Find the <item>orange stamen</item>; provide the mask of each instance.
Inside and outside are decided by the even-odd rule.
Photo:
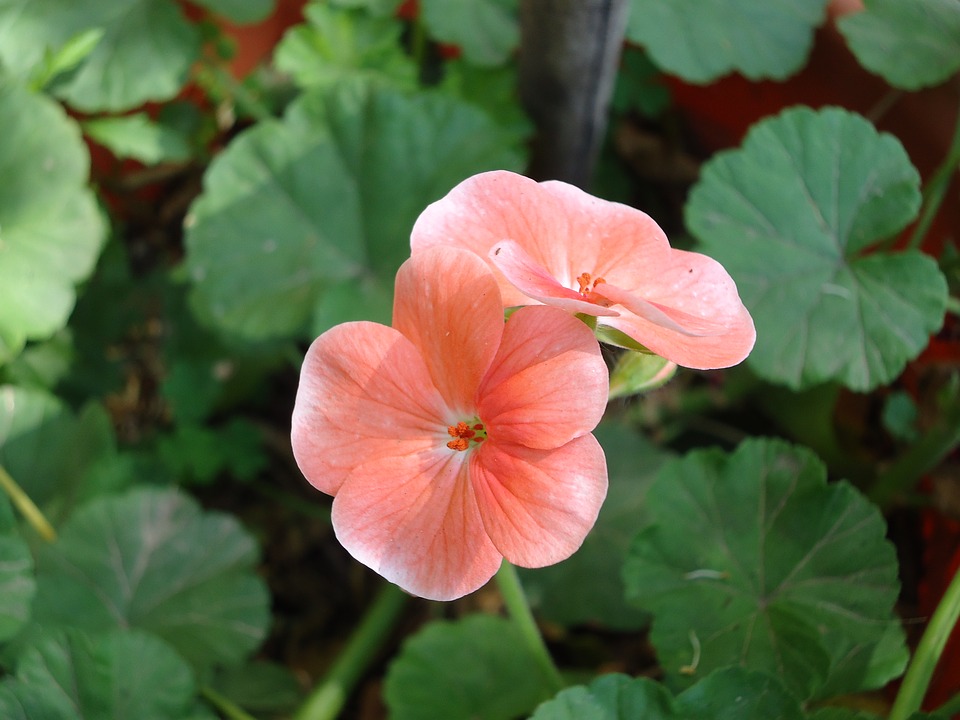
[[[447,431],[450,436],[454,439],[446,443],[447,447],[453,450],[460,451],[468,449],[471,440],[476,443],[482,442],[486,437],[485,429],[483,423],[476,423],[471,427],[465,422],[460,421],[454,426],[448,426]],[[478,432],[484,433],[478,437]]]
[[[597,287],[595,286],[606,282],[603,277],[598,277],[594,279],[591,274],[585,272],[576,278],[579,285],[579,293],[585,297]]]

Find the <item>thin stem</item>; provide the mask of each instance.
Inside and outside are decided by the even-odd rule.
[[[939,715],[946,718],[952,717],[960,712],[960,693],[957,693],[939,707],[934,711]]]
[[[960,316],[960,299],[952,296],[948,296],[946,306],[946,310],[951,313],[955,315]]]
[[[544,676],[555,694],[566,687],[562,677],[548,650],[534,618],[527,599],[519,580],[515,567],[505,559],[496,576],[497,581],[504,603],[511,618],[520,632],[528,648],[537,661]]]
[[[958,570],[933,614],[923,634],[908,668],[890,713],[889,720],[905,720],[920,708],[935,668],[948,639],[960,616],[960,568]]]
[[[945,160],[936,170],[924,190],[924,204],[920,219],[908,244],[909,248],[915,249],[920,248],[945,196],[951,180],[960,165],[960,115],[959,113],[952,141]]]
[[[406,604],[408,596],[391,583],[385,585],[350,638],[347,645],[325,677],[312,691],[295,716],[295,720],[331,720],[338,716],[350,694],[384,643]]]
[[[0,486],[6,492],[10,499],[29,523],[43,539],[49,542],[54,542],[57,538],[56,531],[36,505],[9,474],[4,467],[0,464]]]
[[[210,704],[216,708],[219,713],[229,720],[255,720],[255,718],[247,713],[232,701],[220,693],[209,686],[205,685],[200,687],[200,693]]]

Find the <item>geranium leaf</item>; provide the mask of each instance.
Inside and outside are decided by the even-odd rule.
[[[96,0],[0,0],[0,58],[11,71],[22,76],[44,71],[45,57],[58,51],[83,32],[100,29],[103,33],[95,47],[74,70],[55,79],[50,89],[73,107],[88,112],[104,110],[117,111],[132,108],[150,100],[163,100],[175,96],[185,83],[190,66],[199,57],[200,31],[184,17],[177,4],[164,0],[135,0],[119,3]]]
[[[196,0],[197,4],[204,6],[212,12],[225,17],[239,24],[247,24],[257,22],[264,19],[274,11],[275,0]]]
[[[687,720],[802,720],[803,714],[796,699],[774,678],[763,672],[752,672],[739,668],[727,668],[713,673],[680,695],[677,702],[680,716]]]
[[[186,137],[171,127],[152,121],[146,113],[138,113],[121,117],[100,118],[86,121],[83,125],[84,131],[88,136],[111,151],[118,158],[132,158],[147,164],[154,164],[165,161],[172,162],[188,160],[192,151]]]
[[[735,281],[757,325],[757,343],[748,361],[762,377],[798,389],[834,379],[855,390],[866,390],[892,380],[924,347],[943,321],[947,291],[946,282],[933,259],[916,251],[888,252],[873,249],[879,241],[893,236],[914,217],[920,204],[919,177],[897,139],[878,133],[864,118],[833,107],[818,112],[798,107],[753,126],[740,149],[717,154],[704,168],[700,182],[693,188],[686,210],[687,225],[701,241],[705,251],[723,263]]]
[[[175,490],[139,488],[119,497],[95,499],[78,510],[62,529],[58,542],[41,550],[38,559],[37,593],[34,605],[34,621],[45,627],[69,626],[96,632],[124,626],[150,631],[164,639],[196,667],[241,661],[263,639],[269,619],[269,601],[264,584],[252,571],[259,552],[254,540],[233,518],[216,512],[205,512],[188,496]]]
[[[847,483],[827,485],[825,468],[810,451],[778,441],[759,439],[745,442],[730,456],[718,450],[698,451],[663,467],[647,495],[647,511],[653,520],[633,544],[624,572],[629,598],[654,615],[651,638],[666,673],[678,683],[686,684],[718,668],[735,665],[775,674],[798,697],[809,698],[828,685],[833,692],[851,692],[880,685],[901,671],[907,658],[902,634],[893,630],[892,607],[898,592],[895,549],[885,539],[885,526],[880,512]]]
[[[89,158],[78,129],[57,104],[44,97],[32,94],[10,80],[0,79],[0,176],[17,180],[0,184],[0,364],[20,352],[26,340],[46,338],[64,326],[75,302],[74,286],[91,274],[105,237],[105,225],[87,185]]]
[[[596,523],[579,550],[568,559],[555,565],[534,570],[520,570],[525,590],[538,615],[549,621],[564,625],[595,623],[614,629],[634,629],[646,626],[650,616],[625,603],[621,568],[636,528],[646,522],[645,502],[646,494],[655,473],[669,456],[622,424],[602,423],[594,432],[604,449],[608,464],[609,487],[607,496]]]
[[[375,76],[392,81],[400,87],[411,89],[417,87],[417,67],[404,52],[400,41],[403,27],[397,19],[389,17],[373,17],[360,10],[337,9],[326,3],[312,2],[304,8],[306,22],[291,29],[277,46],[274,61],[278,69],[290,74],[301,87],[329,87],[341,80],[366,75]]]
[[[8,676],[0,684],[0,716],[7,720],[75,720],[77,716],[48,694],[45,689],[25,685]]]
[[[8,640],[17,634],[29,619],[31,602],[35,593],[34,568],[33,558],[27,545],[17,531],[16,520],[9,502],[5,494],[0,496],[0,642]]]
[[[845,16],[838,21],[838,26],[861,64],[870,71],[880,75],[893,86],[909,90],[942,83],[960,69],[960,4],[955,0],[913,0],[909,3],[898,0],[866,0],[864,11]]]
[[[384,686],[384,695],[392,720],[507,720],[530,713],[536,705],[550,695],[549,686],[514,624],[503,618],[486,615],[473,615],[456,622],[440,621],[432,623],[408,640],[389,668]]]
[[[389,317],[364,317],[361,309],[381,305],[375,298],[389,296],[394,274],[409,252],[409,233],[418,214],[466,176],[495,167],[517,168],[521,161],[512,136],[497,128],[480,110],[439,93],[409,95],[372,83],[349,83],[331,92],[314,91],[294,104],[283,121],[262,123],[236,140],[212,165],[205,178],[205,190],[188,215],[187,266],[194,283],[192,301],[201,318],[222,330],[249,338],[314,336],[326,327],[308,327],[309,320],[321,313],[326,326],[354,318],[389,321]],[[349,292],[352,284],[354,304],[340,293],[337,302],[325,306],[323,297],[331,286]]]
[[[770,0],[760,3],[749,0],[631,0],[626,36],[631,40],[645,46],[653,61],[664,70],[693,82],[704,83],[735,71],[753,80],[765,78],[782,79],[801,69],[812,45],[814,30],[824,19],[826,0]]]
[[[519,42],[518,0],[420,0],[423,21],[434,39],[457,46],[461,49],[466,60],[476,65],[489,66],[504,64]]]
[[[630,720],[636,718],[647,720],[680,720],[681,716],[677,714],[673,698],[663,685],[645,678],[636,679],[624,675],[613,674],[600,677],[587,686],[577,686],[563,690],[552,699],[540,705],[529,720]]]
[[[75,631],[51,633],[23,652],[17,663],[16,682],[29,692],[41,694],[60,709],[60,718],[76,718],[80,720],[98,720],[102,718],[149,718],[153,720],[182,720],[193,703],[196,687],[190,667],[163,641],[146,633],[135,630],[114,630],[103,634],[89,635]]]

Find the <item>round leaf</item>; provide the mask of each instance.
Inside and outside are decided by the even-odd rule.
[[[515,625],[506,619],[487,615],[473,615],[457,622],[435,621],[409,639],[389,668],[385,683],[384,694],[392,720],[507,720],[529,713],[542,700],[550,695],[549,687]]]
[[[942,83],[960,69],[960,4],[955,0],[865,0],[865,11],[845,16],[838,21],[838,26],[861,64],[869,70],[881,76],[893,86],[909,90]]]
[[[681,716],[687,720],[800,720],[804,717],[797,702],[774,678],[762,672],[749,672],[739,668],[729,668],[712,674],[680,695],[677,703]]]
[[[814,30],[823,20],[826,0],[767,0],[763,3],[752,0],[631,0],[626,36],[631,40],[645,46],[653,61],[665,71],[693,82],[705,83],[734,71],[754,80],[765,78],[783,79],[802,68],[812,45]]]
[[[513,136],[501,131],[480,110],[439,93],[423,93],[411,96],[371,83],[351,83],[330,92],[314,91],[296,103],[282,122],[265,122],[240,137],[213,163],[205,177],[205,189],[187,219],[187,265],[194,284],[192,301],[200,316],[224,331],[252,338],[314,336],[331,324],[364,317],[362,310],[379,304],[375,299],[389,293],[396,270],[409,253],[409,232],[421,210],[467,176],[496,167],[517,168],[520,154],[512,147]],[[323,304],[329,288],[340,288],[332,308]],[[354,301],[347,302],[342,291],[352,288]],[[314,328],[307,325],[317,315]]]
[[[275,0],[196,0],[197,4],[204,6],[214,13],[225,17],[239,24],[247,24],[256,22],[266,19],[274,10]]]
[[[442,42],[455,45],[461,49],[466,60],[476,65],[487,66],[504,64],[518,44],[520,35],[517,5],[517,0],[421,0],[422,18],[432,37]]]
[[[40,694],[61,708],[60,718],[94,719],[105,718],[149,718],[153,720],[181,720],[192,703],[195,693],[194,679],[189,666],[165,643],[149,634],[133,630],[123,631],[115,630],[102,635],[90,636],[76,632],[58,633],[41,641],[24,652],[17,663],[16,682],[29,691]]]
[[[681,716],[676,712],[673,699],[663,686],[649,679],[636,679],[623,675],[613,674],[600,677],[587,686],[579,686],[563,690],[554,698],[540,705],[529,720],[632,720],[636,719],[651,720],[680,720]]]
[[[835,692],[851,692],[880,685],[901,671],[905,657],[902,634],[891,647],[887,638],[898,588],[895,550],[885,538],[885,524],[878,510],[846,483],[827,485],[825,468],[810,451],[773,440],[747,441],[729,456],[718,450],[697,451],[664,467],[647,494],[647,506],[653,522],[634,542],[624,572],[629,598],[654,614],[651,638],[667,674],[684,684],[731,664],[776,674],[798,697],[808,698],[829,682]],[[848,664],[852,655],[860,658],[856,668]]]
[[[15,636],[28,620],[35,589],[33,558],[27,545],[18,533],[14,514],[5,494],[0,494],[0,641],[5,641]]]
[[[193,499],[178,491],[140,488],[120,497],[95,499],[79,509],[63,527],[58,543],[42,550],[38,558],[37,594],[34,605],[34,620],[41,625],[70,626],[88,630],[104,630],[116,627],[131,627],[151,631],[165,640],[196,666],[239,662],[262,641],[269,621],[269,599],[263,582],[252,572],[258,553],[254,539],[232,518],[216,512],[203,512]]]
[[[135,107],[149,100],[163,100],[175,96],[185,83],[190,66],[199,57],[200,33],[196,26],[187,21],[176,4],[167,0],[131,0],[127,2],[104,2],[100,0],[0,0],[0,58],[7,67],[23,76],[41,68],[46,55],[61,48],[86,31],[99,29],[103,31],[96,45],[74,72],[60,76],[50,89],[75,108],[86,111],[121,110]]]
[[[748,361],[761,377],[798,389],[834,379],[855,390],[866,390],[892,380],[924,347],[943,321],[947,292],[946,283],[933,259],[915,251],[887,252],[871,249],[880,240],[893,236],[914,217],[920,204],[919,177],[898,140],[878,132],[862,117],[834,108],[818,111],[796,107],[752,127],[741,148],[716,155],[704,168],[700,182],[693,189],[685,212],[688,226],[701,241],[704,250],[722,263],[732,275],[757,325],[757,343]]]
[[[26,340],[48,337],[64,326],[75,302],[74,286],[90,275],[104,241],[105,229],[92,193],[86,187],[90,161],[76,124],[65,116],[61,108],[45,97],[33,95],[11,81],[0,79],[0,177],[8,179],[0,185],[0,364],[21,350]]]

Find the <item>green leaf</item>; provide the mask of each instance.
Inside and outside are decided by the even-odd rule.
[[[549,687],[515,625],[506,619],[487,615],[473,615],[456,622],[443,621],[433,622],[406,641],[400,653],[390,665],[385,682],[384,695],[392,720],[508,720],[531,712],[538,703],[550,695]]]
[[[49,337],[64,326],[75,302],[74,286],[86,278],[92,270],[104,240],[105,226],[87,184],[90,161],[76,124],[66,117],[61,107],[44,97],[33,95],[10,80],[0,80],[0,176],[16,181],[0,183],[0,364],[20,352],[27,340]]]
[[[334,92],[310,92],[292,106],[284,120],[261,123],[240,137],[214,161],[205,177],[205,191],[192,207],[187,222],[187,265],[193,284],[192,304],[202,319],[222,330],[249,338],[312,337],[333,323],[362,318],[389,321],[389,316],[365,317],[357,309],[371,306],[370,298],[389,297],[395,271],[409,254],[409,234],[418,213],[468,175],[497,167],[518,168],[521,158],[510,138],[477,109],[436,92],[410,96],[369,82],[338,86]],[[331,285],[342,291],[333,313],[323,299]],[[307,325],[316,314],[323,314],[321,329]]]
[[[25,651],[17,662],[16,681],[28,690],[41,693],[62,710],[61,718],[93,719],[106,718],[149,718],[153,720],[182,720],[195,695],[195,682],[190,668],[166,643],[146,633],[135,630],[114,630],[101,635],[88,635],[74,631],[53,634]]]
[[[0,682],[0,716],[7,720],[74,720],[77,716],[48,694],[44,688],[28,686],[15,680],[8,676]]]
[[[530,720],[659,720],[680,720],[681,716],[677,714],[672,696],[662,685],[646,678],[636,679],[619,674],[601,676],[588,686],[577,686],[563,690],[554,698],[540,705]]]
[[[176,95],[185,83],[191,64],[199,57],[200,33],[183,15],[176,3],[165,0],[131,0],[127,2],[104,2],[97,0],[0,0],[0,61],[17,75],[29,75],[37,72],[51,52],[58,53],[79,35],[91,30],[102,30],[102,36],[88,56],[70,74],[58,76],[51,88],[55,94],[77,109],[90,112],[103,110],[118,111],[138,106],[147,101],[168,99]]]
[[[404,52],[401,45],[403,26],[393,17],[373,17],[360,10],[352,11],[335,8],[326,3],[313,2],[304,8],[306,22],[291,29],[277,46],[274,61],[278,69],[291,75],[300,87],[329,87],[345,79],[361,76],[373,76],[388,80],[403,88],[414,89],[417,85],[417,69],[413,62]]]
[[[274,10],[275,0],[195,0],[197,4],[205,7],[214,13],[227,18],[239,24],[250,24],[266,19]]]
[[[616,111],[624,113],[636,110],[646,117],[655,118],[670,106],[671,98],[669,88],[662,82],[660,70],[651,62],[648,55],[633,47],[625,46],[623,51],[620,70],[617,75],[612,102],[612,106]]]
[[[561,691],[556,697],[540,705],[530,720],[801,720],[802,714],[796,700],[773,679],[760,673],[749,673],[737,667],[714,673],[675,699],[662,685],[646,678],[632,678],[622,675],[606,675],[595,680],[588,686],[578,686]]]
[[[826,708],[822,708],[807,716],[809,720],[879,720],[879,717],[874,714],[855,710],[849,708],[831,707]]]
[[[55,52],[46,51],[42,64],[32,73],[29,84],[30,90],[40,91],[55,77],[60,74],[71,70],[78,66],[94,49],[99,42],[103,35],[102,29],[96,28],[83,31],[71,38],[60,48]]]
[[[355,9],[363,9],[370,14],[377,17],[393,16],[403,1],[404,0],[329,0],[330,4],[337,7]]]
[[[5,494],[0,493],[0,642],[8,640],[16,635],[29,619],[31,603],[35,592],[34,563],[29,548],[19,534],[12,508]],[[4,470],[0,464],[0,473]]]
[[[213,683],[215,689],[236,704],[253,713],[283,713],[291,715],[302,700],[303,694],[300,684],[289,669],[280,665],[264,661],[254,661],[241,666],[225,668],[215,676]]]
[[[205,484],[212,482],[220,473],[228,472],[238,480],[250,480],[268,464],[263,450],[261,434],[254,425],[237,417],[221,427],[181,424],[176,426],[172,433],[158,439],[158,455],[170,469],[170,474],[185,483],[191,482]]]
[[[34,620],[42,626],[68,626],[97,632],[119,627],[139,628],[160,636],[198,669],[217,663],[238,663],[261,642],[269,621],[269,599],[263,581],[252,572],[259,556],[255,541],[234,519],[221,513],[203,512],[194,500],[175,490],[139,488],[119,497],[94,499],[76,512],[64,526],[57,543],[41,550],[38,559],[37,593],[34,605]]]
[[[520,36],[517,0],[420,0],[422,20],[433,38],[441,42],[460,46],[465,60],[476,65],[489,66],[505,64],[518,44]]]
[[[629,598],[654,615],[651,639],[668,676],[683,685],[718,668],[733,665],[774,673],[798,697],[809,698],[826,686],[834,693],[848,693],[881,685],[901,672],[906,661],[903,634],[893,628],[892,610],[898,591],[896,555],[885,535],[885,524],[878,510],[846,483],[826,484],[826,469],[810,451],[780,441],[756,439],[745,442],[730,456],[718,450],[697,451],[664,467],[647,494],[647,510],[653,521],[633,543],[624,571]]]
[[[878,133],[864,118],[833,107],[818,112],[796,107],[752,127],[740,149],[719,153],[703,169],[701,180],[692,191],[686,209],[686,222],[707,253],[719,260],[731,274],[756,323],[758,338],[748,362],[761,377],[799,389],[834,379],[855,390],[868,390],[891,380],[926,346],[930,334],[941,326],[946,303],[947,285],[934,260],[916,251],[888,252],[877,248],[877,243],[898,233],[915,215],[920,204],[919,177],[896,137]]]
[[[705,83],[735,71],[752,80],[767,78],[784,79],[802,68],[812,45],[814,30],[824,20],[826,0],[769,0],[759,3],[752,0],[630,0],[627,36],[630,40],[644,46],[653,61],[665,71],[692,82]]]
[[[621,569],[636,528],[649,520],[645,509],[647,492],[656,472],[668,456],[643,437],[621,424],[603,423],[594,431],[607,457],[609,484],[608,493],[596,523],[579,550],[568,559],[552,566],[533,570],[519,569],[525,591],[538,615],[549,621],[567,626],[590,623],[621,630],[637,629],[648,625],[649,615],[625,603]]]
[[[76,415],[60,400],[44,391],[9,386],[0,386],[0,463],[54,523],[69,510],[78,499],[84,496],[89,475],[99,463],[116,455],[116,444],[110,419],[103,407],[92,403]]]
[[[889,84],[903,89],[914,90],[944,82],[960,69],[960,4],[955,0],[865,0],[865,11],[845,16],[838,21],[838,26],[860,63],[870,71],[883,77]]]
[[[83,127],[84,131],[90,138],[107,148],[118,158],[132,158],[149,165],[161,162],[177,162],[189,159],[191,152],[188,140],[174,129],[152,121],[145,112],[119,117],[101,118],[84,122]]]

